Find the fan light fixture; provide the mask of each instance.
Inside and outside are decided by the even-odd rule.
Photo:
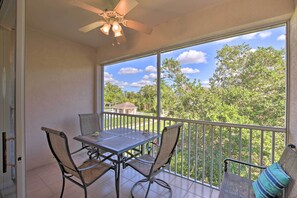
[[[101,33],[104,33],[105,35],[109,35],[109,33],[111,25],[107,23],[105,24],[104,25],[104,26],[99,29],[103,32]]]
[[[138,31],[148,34],[152,33],[152,28],[145,25],[139,22],[133,20],[129,20],[125,19],[126,14],[128,13],[138,5],[137,0],[120,0],[113,10],[106,10],[104,11],[96,7],[94,7],[85,3],[81,2],[81,0],[69,0],[71,5],[94,13],[98,15],[104,19],[102,20],[96,21],[92,23],[80,28],[79,31],[84,32],[88,32],[95,29],[100,28],[101,32],[106,35],[109,35],[111,28],[113,33],[112,37],[117,41],[118,45],[120,41],[124,43],[126,39],[124,35],[123,26]]]
[[[115,20],[112,24],[112,30],[114,33],[114,37],[118,37],[123,35],[122,30],[122,28],[120,24],[116,21]],[[111,24],[107,23],[103,25],[100,29],[105,35],[109,35],[110,30],[111,26]]]
[[[114,32],[114,37],[119,37],[123,35],[121,31],[116,31],[118,32]]]
[[[115,32],[121,31],[122,28],[121,28],[120,24],[116,21],[114,21],[112,25],[112,30]]]

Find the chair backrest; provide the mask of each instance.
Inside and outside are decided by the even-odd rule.
[[[65,133],[44,127],[40,128],[46,133],[49,146],[52,153],[58,162],[60,166],[63,170],[64,171],[73,175],[79,176],[77,168],[72,159],[69,150],[67,137]]]
[[[90,113],[88,114],[79,114],[80,122],[81,134],[84,135],[85,135],[96,132],[96,131],[100,131],[99,115],[96,113]]]
[[[180,131],[182,126],[182,122],[177,124],[166,127],[164,127],[162,134],[160,148],[156,158],[153,167],[153,171],[155,171],[166,164],[170,163],[171,158],[176,147],[179,137]]]
[[[297,196],[297,156],[296,147],[293,145],[288,145],[285,149],[279,161],[280,164],[284,170],[291,178],[288,186],[286,187],[285,192],[285,197],[288,198],[296,198]]]

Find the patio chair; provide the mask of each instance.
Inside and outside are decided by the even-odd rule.
[[[225,165],[224,170],[225,171],[224,175],[224,179],[221,186],[219,198],[251,198],[255,197],[252,186],[253,181],[247,178],[241,177],[239,175],[233,174],[228,171],[228,162],[232,162],[247,166],[261,169],[265,169],[266,167],[243,162],[228,158],[224,160]],[[297,196],[297,154],[295,145],[289,144],[285,149],[279,161],[279,163],[283,169],[291,178],[288,186],[284,189],[283,196],[286,198],[296,198]]]
[[[79,114],[80,125],[81,133],[82,135],[86,135],[101,131],[99,116],[97,113],[89,113],[87,114]],[[100,154],[100,152],[97,147],[92,147],[83,143],[82,144],[82,149],[87,149],[88,151],[87,155],[88,154],[91,160],[92,157],[98,158]],[[101,152],[102,154],[102,151]]]
[[[49,146],[52,153],[57,161],[63,176],[62,188],[60,197],[62,197],[64,192],[65,182],[65,178],[83,188],[85,197],[87,198],[87,187],[94,182],[108,171],[112,169],[115,171],[115,181],[117,181],[116,167],[106,163],[104,161],[100,161],[95,159],[89,159],[81,164],[80,166],[76,166],[71,156],[68,145],[68,141],[67,136],[63,132],[43,127],[40,129],[47,133],[46,134]],[[117,189],[117,185],[116,186]]]
[[[148,182],[148,188],[145,195],[146,198],[148,194],[150,189],[151,184],[154,182],[159,185],[169,190],[170,196],[172,196],[172,192],[171,188],[169,184],[163,180],[156,178],[156,175],[161,172],[166,165],[170,164],[170,162],[177,144],[179,137],[180,132],[182,125],[181,123],[170,126],[164,128],[162,133],[161,142],[157,155],[155,158],[150,155],[146,154],[132,160],[126,163],[127,166],[130,166],[145,177],[145,178],[135,183],[131,189],[131,195],[133,198],[133,189],[138,185],[144,182]]]

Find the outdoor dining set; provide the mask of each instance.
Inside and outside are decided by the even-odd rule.
[[[71,153],[69,149],[67,136],[64,132],[44,127],[41,128],[46,134],[50,148],[60,167],[63,177],[63,184],[60,197],[64,196],[63,195],[65,183],[65,179],[70,180],[84,189],[85,198],[87,195],[87,187],[93,183],[103,175],[110,170],[114,170],[115,180],[116,196],[119,197],[120,193],[120,180],[121,164],[124,167],[130,166],[145,177],[134,185],[131,190],[131,195],[133,198],[133,191],[134,187],[143,182],[148,182],[149,185],[145,196],[149,194],[150,185],[154,182],[169,190],[170,196],[172,195],[172,191],[170,185],[165,181],[155,177],[167,164],[169,164],[178,140],[182,125],[181,122],[164,128],[161,135],[153,132],[136,130],[127,128],[118,128],[110,130],[106,130],[102,131],[100,127],[98,114],[80,114],[81,135],[74,137],[74,139],[82,143],[82,148],[76,151]],[[78,166],[73,162],[72,155],[82,151],[87,151],[88,158],[85,162]],[[145,149],[149,150],[154,147],[150,145],[156,138],[161,138],[158,151],[155,157],[144,153],[144,145],[147,145]]]
[[[89,114],[79,114],[81,134],[73,139],[82,143],[82,147],[78,150],[74,152],[70,152],[67,136],[64,132],[44,127],[41,128],[46,134],[50,149],[58,163],[63,176],[62,188],[60,197],[64,196],[65,178],[83,188],[85,197],[87,197],[87,187],[89,186],[110,170],[114,171],[116,197],[121,196],[120,184],[121,170],[129,166],[144,177],[133,185],[130,192],[132,197],[134,197],[133,191],[135,187],[144,183],[148,184],[147,191],[142,193],[147,197],[152,183],[155,183],[168,190],[170,198],[172,195],[172,190],[170,186],[167,182],[156,177],[170,162],[176,148],[183,125],[182,123],[177,123],[169,126],[165,126],[161,133],[157,133],[152,131],[128,128],[116,128],[105,130],[101,129],[100,124],[99,115],[95,113]],[[220,198],[251,197],[297,197],[297,186],[296,182],[297,176],[297,156],[296,147],[291,144],[285,150],[278,163],[275,163],[268,167],[260,166],[228,158],[224,160],[224,179],[220,188]],[[251,168],[259,168],[261,173],[257,181],[231,173],[230,168],[230,163],[234,163]],[[87,160],[79,165],[75,164],[72,156],[84,150],[87,155]],[[276,190],[272,187],[276,185]]]

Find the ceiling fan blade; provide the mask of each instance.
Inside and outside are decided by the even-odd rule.
[[[70,1],[70,4],[76,7],[78,7],[88,11],[90,11],[99,15],[103,13],[103,12],[105,12],[100,9],[87,4],[79,1],[77,0],[72,0],[74,1]]]
[[[150,34],[151,33],[153,29],[152,28],[141,23],[133,20],[126,20],[123,24],[127,27],[128,27],[135,30],[143,32],[147,34]]]
[[[115,11],[120,14],[124,16],[125,15],[130,11],[136,6],[138,5],[138,2],[135,0],[120,0],[116,7],[114,8],[114,12]]]
[[[105,24],[106,22],[102,20],[100,21],[98,21],[85,26],[79,29],[79,31],[84,32],[85,32],[85,33],[90,31]]]

